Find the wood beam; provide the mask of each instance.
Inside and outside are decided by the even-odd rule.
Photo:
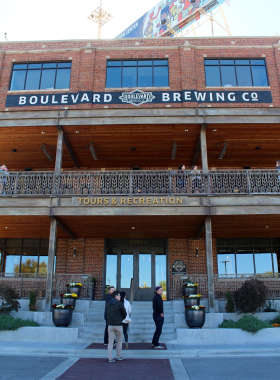
[[[69,142],[61,126],[59,125],[57,125],[57,128],[59,132],[63,132],[63,141],[74,162],[76,166],[76,167],[80,169],[80,165],[77,159]]]
[[[49,242],[48,261],[47,279],[46,286],[46,294],[45,307],[45,311],[51,311],[52,299],[52,288],[53,284],[54,266],[54,261],[56,249],[57,226],[57,222],[55,218],[54,217],[51,221],[50,230]]]
[[[97,156],[92,142],[91,141],[89,148],[91,152],[92,156],[94,160],[98,160],[98,157]]]
[[[68,236],[74,240],[77,238],[67,229],[67,227],[62,224],[58,219],[58,218],[52,215],[49,215],[49,216],[52,221],[55,220],[57,224],[57,226],[59,226]]]

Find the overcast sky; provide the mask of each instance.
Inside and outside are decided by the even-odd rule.
[[[10,41],[82,39],[96,39],[98,31],[96,24],[87,18],[90,14],[99,4],[99,0],[50,0],[46,1],[30,0],[0,0],[0,41],[5,41],[4,32]],[[223,8],[232,36],[271,36],[280,35],[280,0],[230,0],[230,7],[224,3]],[[103,8],[114,16],[102,31],[102,38],[113,38],[119,34],[131,24],[159,2],[159,0],[103,0]],[[209,21],[203,26],[195,30],[197,36],[211,36],[211,27]],[[223,36],[228,35],[216,24],[214,27],[216,36]],[[219,22],[223,23],[220,11],[216,17]],[[187,36],[193,36],[192,32]]]

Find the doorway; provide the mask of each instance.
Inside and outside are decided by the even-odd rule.
[[[138,240],[118,241],[116,245],[106,244],[106,271],[105,275],[106,281],[106,286],[114,286],[120,291],[125,291],[128,299],[130,298],[130,291],[131,279],[134,279],[134,285],[133,300],[142,301],[152,300],[154,293],[155,286],[163,286],[163,299],[167,300],[167,267],[166,240],[160,240],[154,239],[153,241],[143,240]]]

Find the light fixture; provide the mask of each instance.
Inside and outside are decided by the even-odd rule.
[[[188,129],[185,129],[185,132],[188,132]]]
[[[17,149],[12,149],[12,152],[17,152]]]
[[[80,132],[76,130],[75,132],[78,134]]]
[[[164,25],[166,23],[166,19],[162,19],[164,20],[161,20],[161,24]]]
[[[73,256],[75,259],[76,256],[76,252],[77,254],[76,250],[76,246],[75,245],[74,250]]]
[[[257,146],[256,149],[259,150],[262,148],[259,146]]]
[[[269,226],[266,226],[266,228],[269,228]]]
[[[4,227],[7,229],[8,229],[8,227]]]
[[[135,227],[131,227],[131,229],[135,229]]]
[[[135,147],[131,147],[131,150],[134,151],[137,149]]]
[[[89,148],[91,152],[92,156],[94,160],[98,160],[97,154],[96,154],[92,141],[89,146]]]
[[[199,255],[199,250],[197,246],[196,248],[196,255],[197,259]]]
[[[43,142],[41,148],[41,149],[48,159],[50,161],[52,161],[53,160],[46,148],[45,147]]]
[[[216,132],[217,130],[218,129],[213,129],[213,132]]]
[[[174,141],[173,143],[171,155],[171,159],[174,160],[176,156],[177,146],[176,142]]]
[[[228,145],[226,141],[224,141],[224,145],[220,154],[218,158],[219,159],[223,159],[224,156],[228,147]]]
[[[40,132],[43,134],[45,134],[45,131]]]

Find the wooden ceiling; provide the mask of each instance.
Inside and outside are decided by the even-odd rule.
[[[133,217],[121,216],[101,216],[96,217],[92,216],[60,216],[59,221],[65,225],[77,238],[122,238],[126,239],[153,238],[194,238],[204,220],[204,216],[148,216]],[[250,237],[279,237],[279,225],[280,217],[276,215],[251,215],[249,216],[212,216],[212,224],[213,238]],[[48,238],[50,230],[50,219],[46,216],[2,216],[0,222],[0,238]],[[58,238],[70,238],[65,232],[58,228],[57,233]],[[200,237],[205,236],[204,231]]]
[[[175,125],[111,125],[89,126],[63,126],[66,135],[79,162],[81,168],[98,169],[102,168],[111,169],[131,169],[135,166],[145,169],[154,168],[176,168],[183,163],[190,169],[199,137],[200,125],[177,124]],[[280,157],[280,124],[215,124],[207,126],[207,141],[209,168],[243,168],[243,166],[250,166],[256,168],[275,168],[275,163]],[[23,170],[28,167],[38,170],[54,170],[57,139],[57,130],[55,126],[47,127],[31,127],[0,128],[1,148],[1,163],[5,163],[10,170]],[[73,160],[64,145],[62,165],[64,169],[75,169]],[[172,145],[175,140],[178,146],[175,160],[171,160]],[[98,159],[94,161],[88,146],[93,143]],[[228,147],[223,159],[219,160],[218,158],[226,140]],[[42,142],[54,161],[49,161],[41,149]],[[197,163],[201,167],[200,154]],[[11,151],[16,148],[16,152]]]

